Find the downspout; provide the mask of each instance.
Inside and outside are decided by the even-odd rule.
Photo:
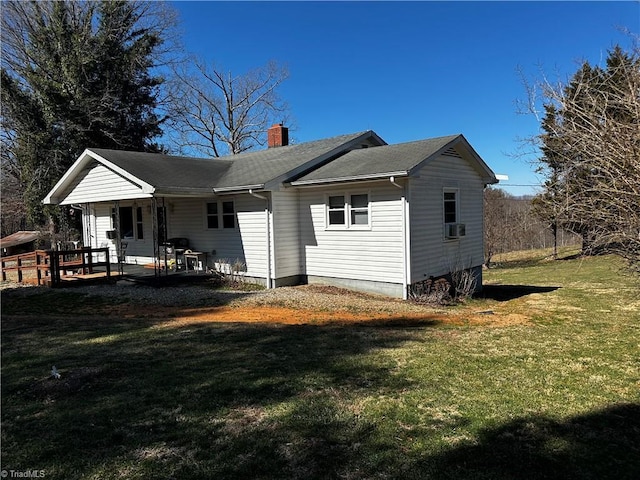
[[[389,179],[390,183],[396,187],[402,190],[401,202],[402,208],[402,230],[403,242],[402,246],[403,264],[403,300],[408,300],[408,289],[410,282],[410,232],[408,222],[409,215],[408,214],[408,205],[407,198],[408,183],[406,187],[401,185],[395,181],[395,177],[391,176]]]
[[[391,176],[389,179],[391,184],[392,184],[398,188],[400,189],[404,189],[404,187],[396,182],[394,176]]]
[[[271,233],[269,211],[269,197],[255,193],[251,188],[248,192],[251,196],[266,201],[265,213],[266,225],[266,236],[267,260],[266,283],[266,288],[273,288],[272,284],[271,253]]]

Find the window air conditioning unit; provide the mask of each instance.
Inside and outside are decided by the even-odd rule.
[[[465,224],[455,223],[450,223],[445,225],[445,230],[446,238],[450,239],[454,239],[466,236],[466,229]]]

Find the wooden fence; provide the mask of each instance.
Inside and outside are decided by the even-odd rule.
[[[63,281],[101,277],[111,279],[111,266],[109,260],[109,248],[104,248],[81,248],[72,250],[54,251],[37,250],[28,253],[4,257],[1,258],[2,281],[8,281],[7,273],[17,276],[17,283],[34,283],[41,285],[60,286]],[[94,257],[99,258],[103,254],[105,261],[94,261]],[[94,269],[104,267],[104,271],[98,272]]]

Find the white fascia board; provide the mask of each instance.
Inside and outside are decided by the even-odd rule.
[[[77,173],[83,169],[90,160],[92,158],[88,149],[85,149],[84,151],[55,185],[43,200],[43,204],[58,204],[59,200],[59,193],[70,183]]]
[[[120,175],[124,178],[139,186],[143,193],[152,195],[155,191],[155,187],[147,183],[118,166],[109,161],[103,157],[93,152],[89,149],[85,150],[96,160],[103,164],[108,168],[112,170]]]
[[[498,183],[498,179],[492,169],[488,166],[462,134],[453,142],[452,146],[460,142],[462,142],[471,154],[474,159],[481,168],[487,174],[484,178],[485,183],[489,184],[493,184]]]
[[[389,172],[377,174],[370,174],[349,176],[314,180],[303,180],[291,182],[288,184],[295,187],[298,187],[324,185],[334,183],[340,183],[358,181],[383,180],[389,179],[391,177],[404,177],[408,176],[408,171],[397,171],[395,172]]]
[[[244,193],[248,193],[249,190],[257,191],[259,190],[263,190],[265,185],[263,184],[257,184],[253,185],[238,186],[228,187],[212,188],[213,193],[218,194],[225,194]]]
[[[211,197],[212,193],[210,189],[206,190],[202,189],[180,189],[162,190],[158,189],[160,190],[156,190],[152,196],[157,198],[162,197],[169,197],[176,198],[187,197],[204,198]]]
[[[91,160],[95,160],[103,164],[107,167],[140,187],[142,192],[151,196],[155,191],[155,187],[139,179],[128,172],[110,162],[89,149],[85,149],[74,163],[46,196],[43,201],[44,204],[57,204],[61,200],[59,195],[71,183],[78,173],[82,171]]]

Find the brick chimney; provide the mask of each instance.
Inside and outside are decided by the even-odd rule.
[[[269,128],[267,132],[268,134],[268,148],[284,146],[288,145],[289,141],[288,134],[288,128],[283,126],[282,124],[275,124]]]

